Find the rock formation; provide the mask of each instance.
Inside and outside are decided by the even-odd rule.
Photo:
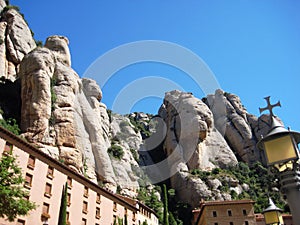
[[[259,139],[261,135],[266,135],[270,128],[268,121],[269,120],[268,116],[264,115],[258,118],[248,112],[242,104],[240,98],[234,94],[226,93],[221,90],[216,90],[215,95],[208,95],[206,99],[207,104],[211,110],[215,119],[215,125],[218,130],[223,134],[228,144],[238,157],[245,162],[249,163],[250,165],[258,161],[263,161],[262,156],[260,151],[256,148],[256,144]]]
[[[237,161],[236,157],[222,136],[214,125],[214,118],[212,113],[206,104],[199,99],[195,98],[191,93],[187,93],[174,90],[176,91],[167,92],[165,96],[164,103],[161,107],[159,113],[166,123],[167,131],[164,146],[164,150],[166,154],[171,173],[171,186],[176,190],[183,201],[188,202],[193,205],[199,202],[201,199],[211,195],[211,193],[204,182],[197,178],[190,178],[188,172],[194,169],[211,170],[216,167],[227,168],[225,167],[236,165]],[[187,192],[186,189],[193,190],[192,192]],[[175,154],[176,157],[169,157]]]
[[[138,189],[143,185],[151,188],[151,182],[158,183],[169,179],[171,187],[175,189],[180,200],[196,207],[201,199],[220,200],[231,199],[231,194],[220,190],[224,182],[230,184],[230,190],[238,194],[250,187],[230,177],[211,177],[205,180],[193,175],[191,171],[207,171],[234,166],[240,161],[250,164],[264,160],[256,146],[257,140],[269,130],[269,116],[263,115],[259,118],[247,112],[238,96],[219,90],[201,100],[196,98],[192,94],[175,90],[167,93],[157,115],[153,117],[145,113],[132,113],[128,115],[119,115],[112,112],[101,102],[102,92],[95,80],[81,77],[72,69],[68,38],[56,35],[47,38],[44,47],[37,47],[31,33],[24,19],[14,7],[7,7],[5,1],[0,0],[0,52],[0,76],[2,77],[0,97],[9,92],[4,91],[11,87],[16,87],[16,91],[11,91],[15,96],[8,95],[17,102],[13,107],[8,105],[6,100],[0,100],[0,106],[7,112],[18,112],[23,137],[47,154],[65,164],[75,171],[96,183],[103,185],[108,189],[127,196],[136,197]]]
[[[36,45],[31,32],[26,22],[20,13],[13,7],[6,6],[5,1],[1,1],[0,5],[0,9],[2,9],[0,21],[0,76],[13,81],[16,79],[16,75],[18,71],[18,66],[25,55],[35,48]]]

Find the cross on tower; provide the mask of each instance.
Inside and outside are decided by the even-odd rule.
[[[281,107],[280,101],[276,102],[278,103],[272,105],[270,102],[270,96],[264,98],[267,102],[267,106],[264,108],[259,108],[260,113],[261,113],[266,110],[269,110],[271,117],[275,116],[274,115],[272,109],[273,111],[273,108],[278,106]]]

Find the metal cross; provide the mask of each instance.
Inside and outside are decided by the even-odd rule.
[[[281,107],[280,101],[279,101],[275,104],[272,105],[270,102],[270,96],[264,98],[267,102],[267,106],[264,108],[259,108],[260,113],[261,113],[266,110],[269,110],[271,117],[274,116],[273,111],[272,111],[274,107],[278,107],[277,106]]]

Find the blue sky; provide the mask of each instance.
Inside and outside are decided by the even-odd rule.
[[[236,94],[241,98],[242,102],[249,112],[258,116],[258,107],[264,107],[266,103],[263,98],[270,95],[273,102],[281,101],[282,107],[274,110],[275,114],[281,118],[285,124],[295,130],[300,131],[300,125],[299,114],[300,110],[299,97],[300,73],[300,1],[292,0],[224,0],[172,1],[168,0],[136,1],[132,0],[106,1],[101,0],[77,1],[66,0],[38,1],[11,0],[11,4],[19,6],[35,35],[35,39],[44,41],[48,36],[56,34],[63,35],[69,38],[72,57],[72,66],[80,76],[84,76],[85,72],[94,61],[107,52],[121,45],[137,41],[148,40],[158,40],[174,43],[190,50],[204,61],[213,73],[220,86],[224,91]],[[186,73],[172,66],[160,63],[146,62],[131,65],[115,73],[107,84],[103,85],[103,102],[110,107],[122,89],[135,80],[145,77],[162,77],[179,85],[183,90],[192,92],[196,97],[203,98],[205,94]],[[156,113],[162,99],[156,98],[145,98],[134,106],[133,111],[142,111]],[[100,82],[101,71],[90,77]],[[148,88],[154,85],[149,83]]]

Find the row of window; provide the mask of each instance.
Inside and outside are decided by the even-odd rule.
[[[230,217],[233,215],[231,210],[227,210],[227,215]],[[217,211],[212,211],[212,213],[213,217],[217,217]],[[242,211],[242,212],[244,216],[247,216],[247,212],[244,208]]]
[[[30,172],[30,170],[34,170],[36,162],[36,158],[33,156],[29,155],[27,163],[27,168],[30,169],[26,172],[25,177],[25,181],[24,185],[27,189],[31,189],[32,186],[33,176]],[[51,198],[52,194],[52,186],[51,181],[54,177],[54,168],[50,166],[48,166],[47,173],[46,175],[49,180],[50,181],[46,181],[44,193],[44,197]],[[49,213],[50,209],[50,204],[46,202],[44,202],[42,208],[42,220],[46,220],[50,217]],[[12,151],[13,145],[7,142],[5,146],[3,154],[10,154]],[[84,199],[82,207],[82,212],[85,214],[89,213],[88,212],[88,201]],[[90,197],[89,196],[89,188],[85,186],[84,185],[83,196],[86,198]],[[100,219],[100,207],[97,206],[95,212],[95,217],[96,219]],[[72,179],[69,177],[67,177],[68,190],[72,188]],[[67,205],[70,206],[71,204],[71,193],[67,193]],[[97,192],[96,199],[96,203],[99,204],[101,203],[101,195]],[[18,218],[17,223],[19,225],[25,225],[25,220],[19,219]],[[117,209],[117,203],[113,201],[113,209],[116,213]],[[87,223],[87,219],[83,218],[82,219],[82,225],[86,225]],[[69,221],[69,212],[67,212],[67,221]],[[133,216],[133,220],[134,222],[136,216],[134,212]],[[125,209],[125,214],[127,214],[127,209]],[[29,200],[29,196],[27,196],[28,201]],[[100,225],[96,223],[95,225]]]
[[[50,217],[49,212],[50,208],[50,204],[49,204],[45,202],[43,203],[42,214],[42,220],[46,220]],[[32,185],[33,175],[27,172],[25,175],[25,182],[24,186],[29,189],[30,189]],[[52,195],[52,184],[48,182],[46,182],[44,196],[50,198]],[[31,169],[32,171],[35,167],[35,161],[36,163],[35,157],[29,155],[27,164],[27,168]],[[54,168],[50,166],[48,166],[47,174],[47,178],[51,179],[51,181],[54,177]],[[82,212],[85,214],[89,213],[88,212],[88,201],[83,201]],[[84,187],[83,196],[87,198],[89,197],[89,188],[85,186]],[[95,213],[95,217],[96,219],[100,219],[100,207],[96,207]],[[72,189],[72,178],[68,177],[67,178],[68,189]],[[71,193],[67,193],[67,206],[71,206]],[[99,204],[101,203],[101,195],[97,192],[96,199],[96,203]],[[84,217],[82,220],[82,225],[86,225],[87,221]],[[20,224],[25,224],[25,221],[21,220],[20,219]],[[67,221],[69,221],[69,212],[67,212]],[[97,225],[99,224],[94,224]]]

